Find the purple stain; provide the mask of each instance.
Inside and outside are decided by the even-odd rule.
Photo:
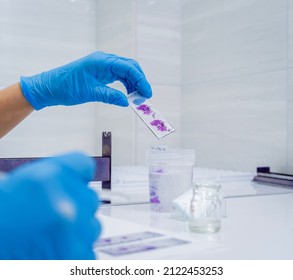
[[[156,196],[156,192],[155,191],[151,191],[150,194],[151,198],[152,197]]]
[[[159,204],[160,202],[159,198],[157,196],[155,197],[151,197],[150,200],[151,203]]]
[[[157,194],[157,187],[155,186],[151,186],[150,189],[150,203],[160,204],[160,202],[159,198]]]
[[[164,173],[164,172],[163,168],[159,168],[161,169],[157,169],[156,172],[157,173]]]
[[[146,246],[142,249],[145,250],[149,250],[158,249],[156,248],[158,247],[154,246],[149,245],[151,246]]]
[[[168,131],[168,130],[163,121],[159,120],[155,119],[157,120],[155,120],[150,123],[152,126],[156,126],[157,128],[157,130],[162,131]]]
[[[141,105],[136,107],[138,111],[139,110],[144,112],[142,113],[146,115],[151,115],[153,112],[150,107],[144,104]]]
[[[152,198],[157,197],[157,186],[151,186],[150,189],[150,197]]]

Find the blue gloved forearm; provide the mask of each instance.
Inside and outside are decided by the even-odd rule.
[[[93,175],[94,165],[90,158],[80,153],[72,153],[66,155],[39,161],[20,168],[0,180],[0,259],[95,259],[92,246],[99,235],[101,230],[101,224],[94,218],[98,205],[98,199],[95,192],[87,186]]]
[[[121,92],[106,85],[118,81],[122,82],[126,88],[128,93],[130,93],[136,90],[144,97],[149,98],[152,96],[152,90],[139,64],[134,60],[121,57],[112,54],[108,54],[101,52],[96,52],[83,58],[52,70],[36,75],[29,77],[21,77],[20,82],[21,88],[24,95],[28,102],[32,105],[34,109],[39,110],[47,106],[64,105],[75,105],[93,101],[101,102],[123,106],[128,106],[128,102],[126,96]]]

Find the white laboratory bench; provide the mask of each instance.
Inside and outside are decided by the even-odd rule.
[[[195,168],[194,180],[214,180],[221,183],[223,196],[223,212],[221,229],[218,233],[208,234],[190,232],[187,221],[179,220],[171,213],[156,213],[151,211],[148,201],[148,180],[146,167],[121,167],[113,169],[113,204],[101,206],[97,214],[102,223],[103,229],[101,238],[107,238],[119,235],[143,232],[152,232],[162,234],[162,237],[150,239],[154,241],[163,238],[171,237],[190,242],[186,244],[134,253],[115,256],[103,251],[104,247],[94,247],[98,259],[201,259],[205,260],[212,259],[216,260],[237,259],[251,260],[258,259],[270,260],[285,259],[293,259],[293,189],[255,183],[251,181],[254,174],[241,172]],[[122,243],[123,247],[144,241],[138,241]],[[92,185],[99,190],[98,186]]]

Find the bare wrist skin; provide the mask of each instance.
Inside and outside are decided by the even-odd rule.
[[[19,83],[17,83],[11,86],[1,90],[0,91],[0,139],[5,135],[11,130],[15,127],[31,113],[34,111],[34,108],[28,103],[23,94]]]

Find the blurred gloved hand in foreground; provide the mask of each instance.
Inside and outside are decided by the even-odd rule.
[[[88,183],[92,178],[94,171],[94,164],[90,158],[81,153],[76,152],[32,163],[17,169],[0,180],[0,259],[96,259],[91,246],[99,235],[101,230],[100,224],[94,216],[98,206],[98,199],[95,192],[88,188]]]
[[[62,105],[75,105],[83,103],[95,101],[124,106],[128,106],[128,102],[126,97],[123,93],[106,85],[118,80],[123,83],[129,93],[138,90],[141,95],[147,98],[152,97],[152,90],[142,70],[139,65],[135,60],[101,52],[95,52],[85,57],[58,68],[29,77],[21,77],[20,80],[21,89],[27,101],[31,104],[34,109],[39,110],[47,106]]]

